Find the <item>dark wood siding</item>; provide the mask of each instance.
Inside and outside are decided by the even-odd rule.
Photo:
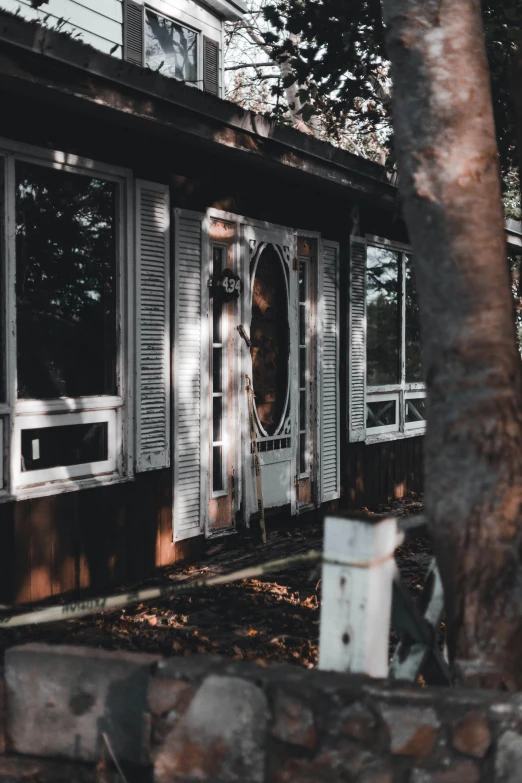
[[[409,492],[422,492],[423,466],[422,437],[413,437],[400,440],[368,445],[358,443],[346,445],[344,458],[341,463],[342,481],[342,493],[341,506],[348,509],[387,503],[391,499],[401,498]]]
[[[199,553],[201,542],[198,537],[176,545],[172,544],[172,515],[171,470],[161,470],[140,475],[132,482],[7,504],[0,506],[0,524],[2,529],[0,602],[16,604],[39,601],[58,594],[75,594],[86,591],[100,593],[122,584],[135,582],[151,574],[154,569]]]

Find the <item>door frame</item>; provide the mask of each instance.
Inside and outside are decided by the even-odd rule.
[[[228,317],[227,332],[231,350],[232,359],[228,364],[228,373],[233,373],[236,380],[228,389],[232,399],[232,411],[228,425],[228,434],[229,440],[228,449],[232,457],[234,476],[231,525],[222,529],[212,529],[209,511],[210,501],[213,497],[209,480],[212,468],[212,440],[209,426],[207,442],[204,446],[208,461],[208,471],[203,469],[202,481],[207,483],[204,531],[206,539],[222,537],[236,532],[238,513],[241,506],[242,492],[242,451],[240,422],[241,380],[241,338],[236,326],[241,323],[242,297],[238,297],[235,319]],[[212,221],[227,223],[235,228],[235,238],[231,244],[232,254],[232,269],[239,275],[241,271],[241,257],[240,216],[209,208],[206,213],[207,239],[206,280],[210,278],[210,251],[213,244],[219,242],[211,238],[210,228]],[[208,358],[203,369],[207,376],[210,390],[210,376],[211,366],[210,343],[212,324],[210,313],[210,300],[207,287],[207,309],[205,315],[204,338],[209,348]],[[209,422],[211,413],[210,397],[209,395],[208,410]]]
[[[322,238],[320,233],[316,231],[294,229],[295,237],[296,259],[297,257],[297,237],[315,240],[316,246],[315,262],[311,271],[312,293],[311,300],[313,304],[311,324],[312,375],[311,380],[312,394],[312,402],[311,433],[313,445],[313,453],[311,457],[310,471],[311,485],[311,500],[310,504],[300,506],[297,503],[297,514],[318,508],[321,504],[320,495],[320,462],[321,458],[320,437],[321,405],[320,372],[320,350],[321,342],[320,327],[321,319],[319,295],[320,291],[320,282],[319,277],[322,260]],[[314,454],[318,455],[318,459],[314,459]]]
[[[253,219],[224,210],[209,208],[203,213],[181,210],[185,214],[199,215],[202,221],[201,263],[202,295],[202,360],[201,369],[203,386],[209,370],[208,346],[210,337],[207,280],[208,276],[210,243],[209,236],[210,219],[221,220],[235,225],[237,233],[235,247],[236,270],[242,279],[243,291],[238,302],[237,324],[231,325],[237,376],[236,393],[236,409],[232,417],[231,426],[235,426],[236,432],[233,447],[237,456],[237,470],[235,474],[235,495],[234,506],[237,518],[241,514],[243,523],[248,525],[252,514],[255,510],[253,481],[248,482],[248,472],[252,463],[250,443],[247,395],[245,391],[245,373],[252,377],[252,370],[250,353],[243,339],[235,334],[237,325],[242,324],[249,335],[250,319],[250,258],[246,241],[245,227],[251,227],[268,240],[282,245],[281,238],[290,249],[289,277],[294,280],[293,308],[295,312],[289,325],[295,337],[298,326],[298,297],[297,290],[298,272],[295,268],[297,260],[297,236],[317,240],[317,257],[313,275],[314,311],[312,319],[313,371],[312,385],[313,401],[312,434],[315,454],[319,455],[319,460],[312,458],[312,502],[314,507],[320,506],[320,396],[320,335],[319,268],[322,261],[321,233]],[[292,514],[299,513],[295,480],[298,468],[298,388],[291,388],[294,400],[292,415],[293,449],[291,474]],[[209,538],[229,534],[235,531],[234,525],[225,531],[212,532],[209,527],[207,476],[207,465],[202,465],[201,488],[201,513],[200,532]],[[202,433],[205,439],[200,446],[208,461],[210,453],[208,429],[202,421]],[[176,272],[176,239],[173,244],[173,278]],[[298,352],[297,343],[290,336],[290,351]],[[298,379],[294,372],[293,386],[298,386]],[[176,287],[172,286],[173,297],[177,296]],[[172,380],[173,384],[176,370],[173,366]],[[208,405],[203,401],[203,410],[208,410]],[[297,356],[293,356],[294,363],[297,368]]]

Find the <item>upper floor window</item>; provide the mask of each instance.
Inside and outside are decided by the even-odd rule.
[[[198,79],[198,36],[197,32],[173,21],[147,8],[145,8],[145,64],[152,69],[185,82],[196,83]]]
[[[216,95],[220,95],[220,43],[222,32],[222,22],[202,8],[197,7],[197,13],[190,14],[190,3],[187,3],[186,12],[180,10],[177,18],[167,17],[157,9],[164,7],[153,0],[146,4],[132,0],[125,0],[124,9],[124,58],[135,64],[147,67],[164,75],[201,88]]]

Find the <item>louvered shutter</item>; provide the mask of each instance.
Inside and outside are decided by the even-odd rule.
[[[359,442],[365,439],[366,406],[365,402],[366,382],[366,241],[358,237],[351,237],[350,258],[349,337],[349,374],[348,429],[350,442]]]
[[[320,422],[321,444],[320,454],[321,502],[326,502],[338,498],[340,493],[339,414],[339,273],[338,269],[339,247],[337,243],[323,240],[321,263],[319,269],[319,295],[321,323],[320,370],[321,375],[320,396]]]
[[[166,185],[136,180],[136,235],[137,305],[136,333],[137,341],[137,391],[136,395],[137,443],[137,472],[169,467],[170,460],[170,354],[169,225],[169,193]]]
[[[204,50],[203,63],[203,69],[204,77],[203,82],[204,90],[213,94],[219,95],[219,44],[211,39],[204,36],[203,45]]]
[[[197,213],[176,210],[175,219],[175,295],[174,414],[175,418],[174,441],[174,539],[179,540],[200,534],[203,523],[202,476],[203,466],[202,432],[205,409],[202,390],[202,367],[203,361],[202,338],[202,286],[207,284],[202,275],[202,216]],[[208,469],[208,460],[204,464]]]
[[[132,63],[140,65],[144,65],[144,5],[136,3],[131,0],[124,0],[124,23],[123,27],[124,43],[124,59]]]

